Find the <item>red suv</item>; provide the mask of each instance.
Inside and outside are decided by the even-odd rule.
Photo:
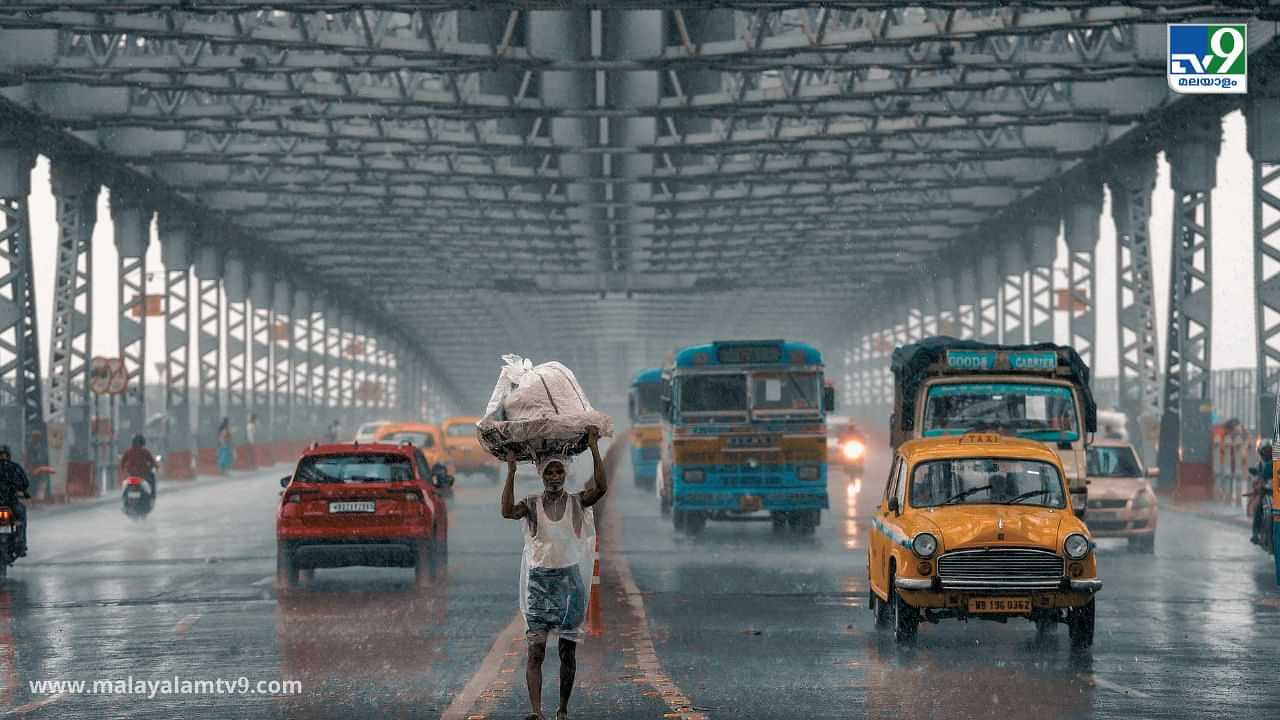
[[[431,484],[430,467],[421,450],[410,444],[354,443],[314,446],[303,454],[292,476],[280,480],[284,490],[277,518],[277,579],[283,586],[296,586],[300,570],[355,566],[414,567],[417,584],[429,582],[437,567],[447,563],[447,516],[445,504]]]

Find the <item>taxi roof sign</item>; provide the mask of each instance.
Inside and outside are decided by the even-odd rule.
[[[998,433],[966,433],[960,437],[959,444],[986,444],[997,443],[1002,440],[1002,436]]]

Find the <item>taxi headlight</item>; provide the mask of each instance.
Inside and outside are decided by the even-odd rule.
[[[704,471],[700,469],[688,469],[683,472],[682,476],[683,482],[696,483],[700,483],[704,481],[705,477]]]
[[[1090,547],[1089,539],[1082,535],[1074,532],[1065,539],[1063,547],[1064,551],[1068,558],[1075,560],[1083,559],[1088,554]]]
[[[841,451],[844,458],[849,461],[856,461],[861,459],[865,453],[865,446],[862,442],[852,439],[844,442],[841,447]]]
[[[1144,488],[1135,495],[1132,500],[1132,504],[1133,508],[1138,509],[1147,508],[1153,504],[1151,494]]]
[[[923,532],[916,535],[912,541],[912,551],[919,557],[923,559],[929,559],[937,552],[938,544],[935,536],[927,532]]]
[[[797,470],[797,476],[799,480],[806,481],[815,481],[819,479],[821,474],[819,466],[815,465],[802,465]]]

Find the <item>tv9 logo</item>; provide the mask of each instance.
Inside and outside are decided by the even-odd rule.
[[[1174,92],[1190,94],[1243,94],[1247,92],[1247,25],[1168,24],[1167,78],[1169,86]]]

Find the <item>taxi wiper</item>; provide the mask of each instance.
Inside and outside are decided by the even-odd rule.
[[[1051,494],[1049,490],[1042,489],[1040,490],[1034,490],[1023,493],[1005,502],[1005,504],[1010,504],[1019,503],[1027,499],[1040,495],[1046,495]]]
[[[991,485],[986,485],[967,489],[956,494],[944,501],[941,505],[951,504],[974,494],[978,492],[991,490]]]

